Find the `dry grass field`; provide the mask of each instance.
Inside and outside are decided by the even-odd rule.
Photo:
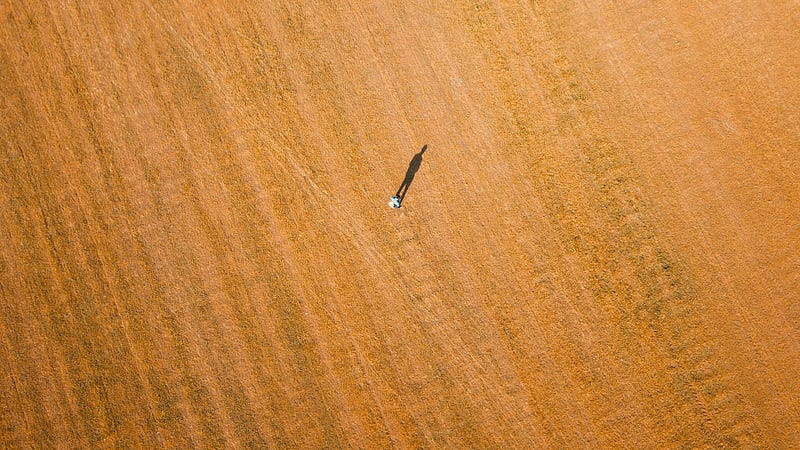
[[[800,4],[795,0],[713,0],[701,2],[621,0],[198,1],[174,0],[107,1],[1,0],[0,13],[0,447],[7,448],[218,448],[800,448]],[[422,145],[428,149],[400,210],[386,205]]]

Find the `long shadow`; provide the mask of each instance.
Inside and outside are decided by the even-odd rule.
[[[394,198],[398,199],[396,207],[400,207],[414,178],[422,163],[422,155],[427,149],[427,145],[424,145],[419,153],[415,154],[410,162],[404,179],[397,191]]]

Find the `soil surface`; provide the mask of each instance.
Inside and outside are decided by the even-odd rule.
[[[800,7],[795,0],[713,0],[705,2],[453,0],[363,1],[0,1],[0,447],[610,448],[800,447]],[[424,145],[399,210],[388,205]]]

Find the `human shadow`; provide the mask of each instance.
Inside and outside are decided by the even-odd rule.
[[[419,153],[415,154],[410,162],[404,179],[395,196],[398,200],[401,204],[413,180],[422,163],[423,155],[427,148],[427,145],[424,145]]]

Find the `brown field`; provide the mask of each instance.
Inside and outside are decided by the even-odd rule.
[[[539,448],[800,448],[800,4],[795,0],[713,0],[706,2],[614,0],[234,1],[143,0],[139,2],[5,0],[0,9],[0,447]],[[387,206],[415,152],[429,146],[401,210]]]

